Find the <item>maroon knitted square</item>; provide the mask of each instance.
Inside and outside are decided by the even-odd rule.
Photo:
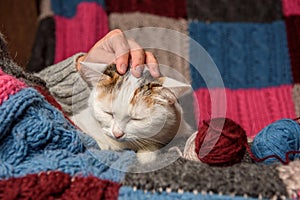
[[[290,16],[285,18],[286,27],[287,31],[288,44],[290,57],[291,62],[292,70],[293,75],[294,83],[300,83],[300,16]]]
[[[5,180],[0,180],[0,199],[4,200],[17,199],[34,199],[38,200],[49,199],[79,200],[80,199],[90,200],[95,199],[117,199],[119,191],[120,184],[116,183],[106,180],[102,180],[96,177],[72,177],[68,174],[61,172],[56,171],[54,172],[43,172],[39,174],[30,174],[23,177],[17,178],[12,178]]]
[[[163,16],[175,18],[186,18],[187,14],[186,13],[186,0],[162,0],[164,1],[158,0],[125,0],[127,1],[119,0],[106,0],[107,9],[109,13],[116,12],[122,13],[135,12],[137,11],[147,13]]]
[[[67,200],[82,200],[80,199],[91,200],[95,199],[109,200],[118,199],[120,184],[112,182],[108,180],[102,180],[96,177],[91,176],[89,177],[76,177],[72,179],[72,184],[71,184],[69,189],[63,194],[62,199]]]

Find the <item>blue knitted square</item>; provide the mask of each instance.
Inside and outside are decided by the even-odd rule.
[[[224,81],[225,87],[233,89],[242,88],[259,88],[292,83],[292,77],[289,57],[288,52],[286,33],[285,25],[283,21],[276,21],[272,23],[208,23],[193,21],[189,23],[190,44],[197,42],[209,53],[216,65],[221,75],[222,80]],[[192,84],[194,89],[206,87],[220,87],[217,74],[213,73],[210,66],[201,68],[201,74],[208,74],[205,80],[210,84],[206,84],[202,76],[197,71],[197,66],[203,65],[203,62],[195,50],[195,45],[190,45],[190,62]]]
[[[68,18],[72,18],[76,13],[76,11],[78,4],[85,2],[95,2],[105,9],[106,6],[105,1],[106,0],[62,0],[64,1],[58,0],[51,0],[51,8],[56,15],[63,16]]]

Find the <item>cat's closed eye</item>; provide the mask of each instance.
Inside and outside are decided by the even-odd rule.
[[[145,118],[139,117],[131,117],[131,120],[138,121],[140,121],[144,119]]]
[[[115,115],[111,112],[107,111],[103,111],[104,113],[111,116],[112,117]]]

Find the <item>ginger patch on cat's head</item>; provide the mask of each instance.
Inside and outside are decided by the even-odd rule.
[[[167,103],[170,104],[174,103],[174,99],[176,102],[176,98],[175,95],[173,95],[171,91],[166,88],[163,87],[160,81],[154,81],[156,82],[151,82],[143,85],[135,90],[134,94],[130,102],[133,105],[138,103],[138,101],[142,101],[148,108],[154,105],[155,104],[163,104]]]
[[[102,91],[98,94],[98,99],[102,99],[103,98],[109,94],[113,94],[112,93],[116,85],[119,80],[121,75],[117,72],[115,64],[108,65],[107,69],[103,72],[103,77],[102,75],[97,85],[97,88]]]

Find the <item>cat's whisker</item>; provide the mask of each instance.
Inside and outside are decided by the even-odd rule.
[[[156,143],[161,145],[165,145],[166,143],[153,138],[145,138],[144,140],[150,143]]]
[[[156,144],[164,146],[165,144],[165,143],[160,141],[153,138],[139,138],[139,142],[140,142],[142,143],[144,147],[143,149],[145,149],[145,147],[149,146],[153,146],[153,144]]]
[[[142,149],[144,150],[148,150],[148,148],[147,147],[152,144],[153,145],[150,141],[144,140],[139,140],[138,142],[142,144]]]
[[[144,149],[145,147],[145,145],[144,144],[139,142],[140,141],[134,140],[132,140],[132,143],[138,147],[138,149]]]
[[[135,136],[130,134],[128,134],[127,133],[126,138],[130,140],[135,140],[139,138]]]

